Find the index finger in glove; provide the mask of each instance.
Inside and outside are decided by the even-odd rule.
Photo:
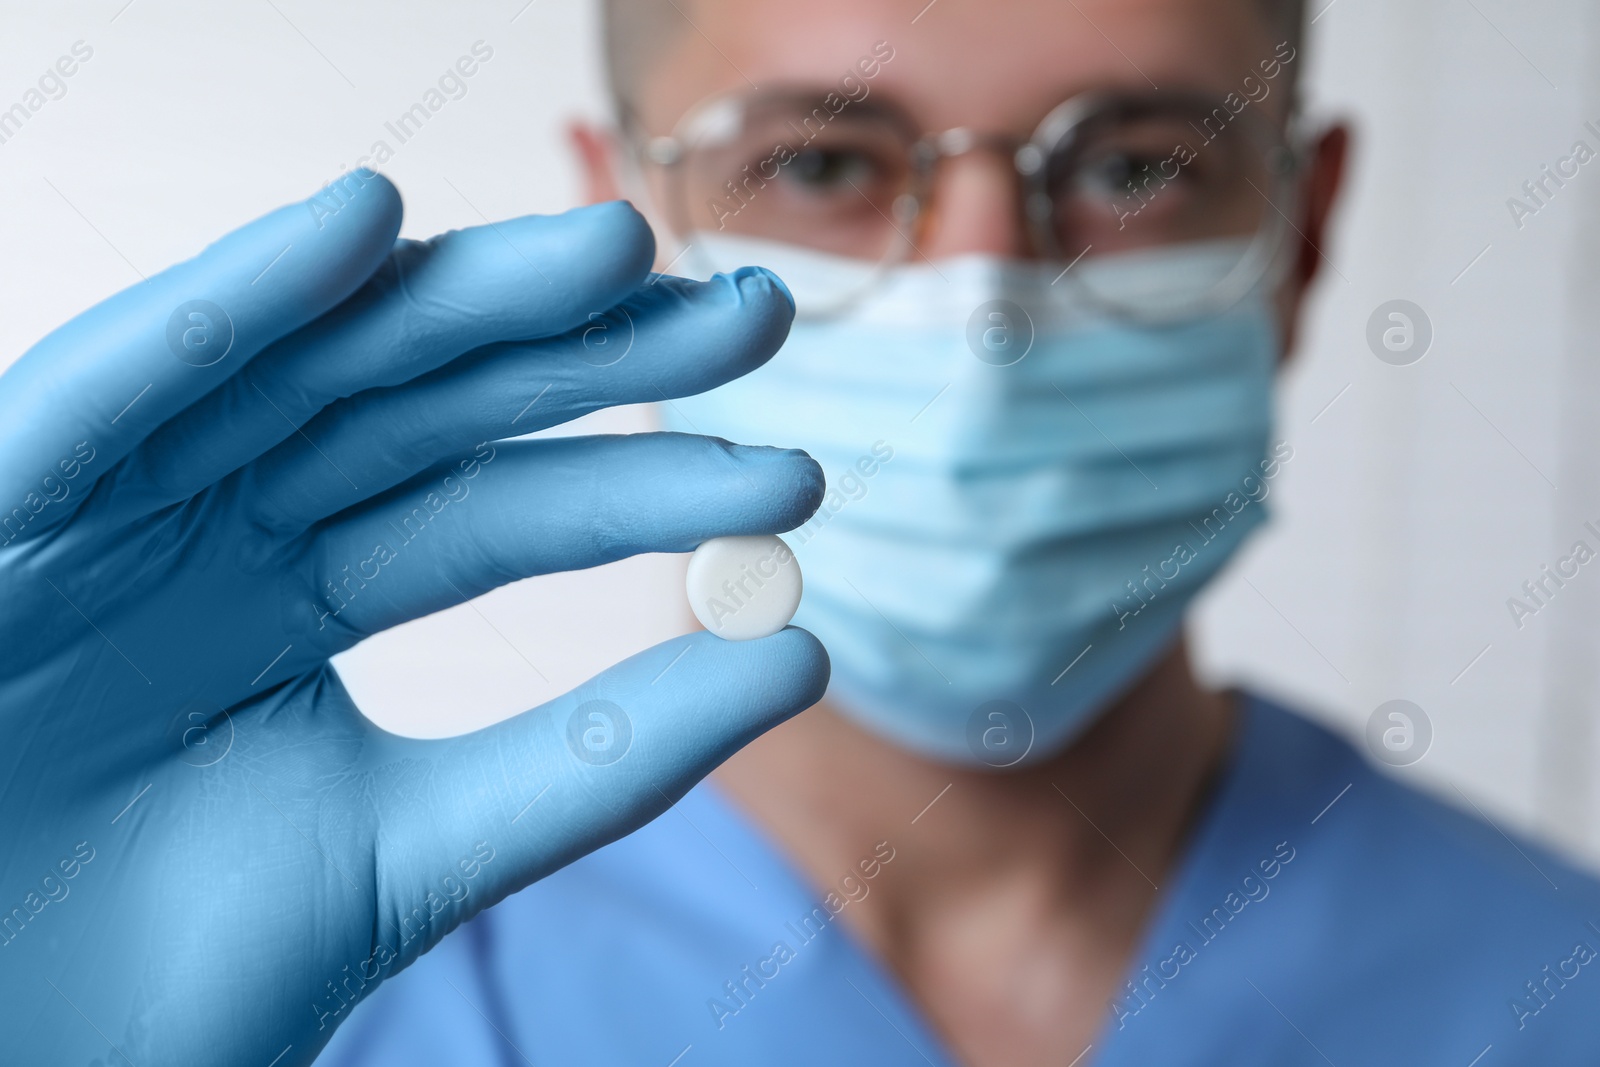
[[[402,383],[442,366],[469,350],[497,341],[523,341],[560,334],[617,304],[644,281],[654,255],[654,238],[644,219],[625,202],[610,202],[551,216],[531,216],[445,234],[425,242],[402,242],[361,290],[333,312],[275,345],[238,376],[154,435],[130,465],[129,475],[150,489],[140,506],[153,509],[186,498],[288,438],[325,406],[363,390]]]
[[[90,465],[90,479],[97,478],[167,419],[236,374],[262,349],[337,305],[367,280],[391,250],[401,219],[400,197],[390,182],[369,171],[357,171],[308,201],[285,206],[223,237],[198,255],[111,297],[68,322],[34,345],[0,380],[0,500],[7,509],[23,502],[45,476],[81,477],[77,468],[61,466],[74,458]]]

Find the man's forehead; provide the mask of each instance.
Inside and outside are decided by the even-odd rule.
[[[680,27],[667,38],[652,30],[657,50],[637,104],[646,117],[669,123],[696,101],[715,92],[756,86],[833,83],[886,44],[895,57],[878,73],[875,86],[897,96],[930,126],[1021,124],[1036,118],[1067,94],[1093,88],[1148,89],[1164,85],[1228,92],[1272,54],[1281,34],[1263,14],[1263,0],[935,0],[671,0]],[[609,27],[613,35],[631,32],[625,25]]]

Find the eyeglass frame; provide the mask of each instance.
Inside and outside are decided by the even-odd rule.
[[[1088,121],[1121,104],[1131,110],[1170,102],[1187,103],[1202,111],[1228,110],[1230,124],[1242,118],[1246,132],[1254,140],[1288,210],[1262,190],[1256,189],[1272,208],[1240,263],[1206,295],[1221,292],[1223,298],[1189,310],[1177,317],[1201,317],[1228,309],[1257,285],[1279,283],[1288,265],[1284,256],[1286,227],[1298,230],[1291,217],[1300,204],[1297,180],[1308,156],[1299,107],[1293,108],[1282,126],[1244,111],[1232,112],[1210,94],[1194,90],[1128,91],[1093,89],[1073,94],[1047,112],[1030,137],[978,132],[964,125],[918,135],[919,127],[898,105],[877,103],[874,110],[899,125],[907,137],[912,180],[891,206],[895,218],[885,217],[898,236],[863,287],[835,305],[801,314],[811,318],[836,315],[871,292],[889,269],[904,262],[913,252],[927,259],[906,231],[928,216],[940,163],[986,149],[1008,157],[1022,186],[1021,205],[1033,250],[1042,257],[1064,263],[1067,256],[1051,224],[1056,205],[1047,185],[1050,158],[1068,148],[1068,139]],[[693,146],[684,134],[700,116],[722,101],[807,96],[819,90],[809,86],[760,90],[733,89],[710,94],[681,114],[667,135],[648,135],[634,111],[623,107],[619,123],[642,181],[644,163],[657,164],[672,181]],[[686,254],[692,246],[684,238],[686,218],[668,218],[672,236]],[[1119,317],[1139,319],[1146,317],[1122,306],[1108,305],[1104,308]],[[685,194],[673,195],[668,215],[684,214]],[[1224,287],[1244,264],[1254,262],[1243,281]],[[1166,321],[1171,317],[1151,316],[1150,321]]]

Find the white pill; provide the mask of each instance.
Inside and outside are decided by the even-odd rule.
[[[687,593],[694,615],[708,631],[726,640],[751,640],[776,634],[787,625],[797,610],[803,589],[800,567],[788,545],[776,535],[720,537],[703,542],[693,553],[687,568]]]

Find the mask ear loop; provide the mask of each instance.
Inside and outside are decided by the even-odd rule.
[[[1311,147],[1331,125],[1326,119],[1313,122],[1306,117],[1296,100],[1286,121],[1283,144],[1273,151],[1281,154],[1276,192],[1281,192],[1282,205],[1268,198],[1274,214],[1274,231],[1269,258],[1258,279],[1235,296],[1230,304],[1217,309],[1216,314],[1236,305],[1254,291],[1264,294],[1268,311],[1277,327],[1281,329],[1282,323],[1278,322],[1276,295],[1293,268],[1298,250],[1296,243],[1288,238],[1291,233],[1304,239],[1296,220],[1303,204],[1301,185]]]
[[[1313,119],[1306,116],[1297,98],[1292,104],[1286,127],[1284,151],[1289,155],[1285,164],[1287,212],[1291,217],[1298,216],[1303,203],[1301,186],[1313,148],[1334,124],[1329,119]],[[1270,283],[1273,290],[1284,281],[1293,265],[1293,244],[1285,239],[1280,245],[1271,268]],[[1296,224],[1295,233],[1302,236]]]
[[[1290,230],[1298,235],[1299,229],[1292,219],[1299,214],[1302,199],[1298,187],[1298,177],[1300,173],[1300,162],[1297,157],[1290,165],[1284,187],[1284,205],[1274,204],[1275,212],[1282,211],[1270,259],[1258,285],[1272,292],[1285,280],[1293,262],[1294,243],[1288,239]]]
[[[1292,91],[1288,115],[1285,121],[1282,143],[1274,152],[1281,153],[1280,185],[1283,205],[1269,199],[1279,224],[1271,256],[1256,286],[1274,295],[1294,267],[1297,245],[1288,238],[1288,230],[1305,239],[1296,221],[1304,202],[1301,186],[1312,148],[1333,124],[1330,120],[1310,118],[1303,108],[1300,88],[1297,84]],[[1251,290],[1246,289],[1240,299]]]
[[[1274,199],[1266,193],[1262,193],[1272,210],[1268,227],[1257,234],[1245,258],[1213,290],[1214,295],[1207,298],[1208,307],[1200,312],[1200,316],[1219,314],[1237,305],[1254,291],[1273,294],[1286,278],[1293,263],[1294,242],[1289,239],[1291,233],[1299,233],[1294,217],[1298,215],[1301,201],[1298,184],[1301,162],[1298,146],[1291,141],[1272,150],[1276,157]],[[1249,281],[1230,285],[1228,280],[1235,274],[1240,274]]]

